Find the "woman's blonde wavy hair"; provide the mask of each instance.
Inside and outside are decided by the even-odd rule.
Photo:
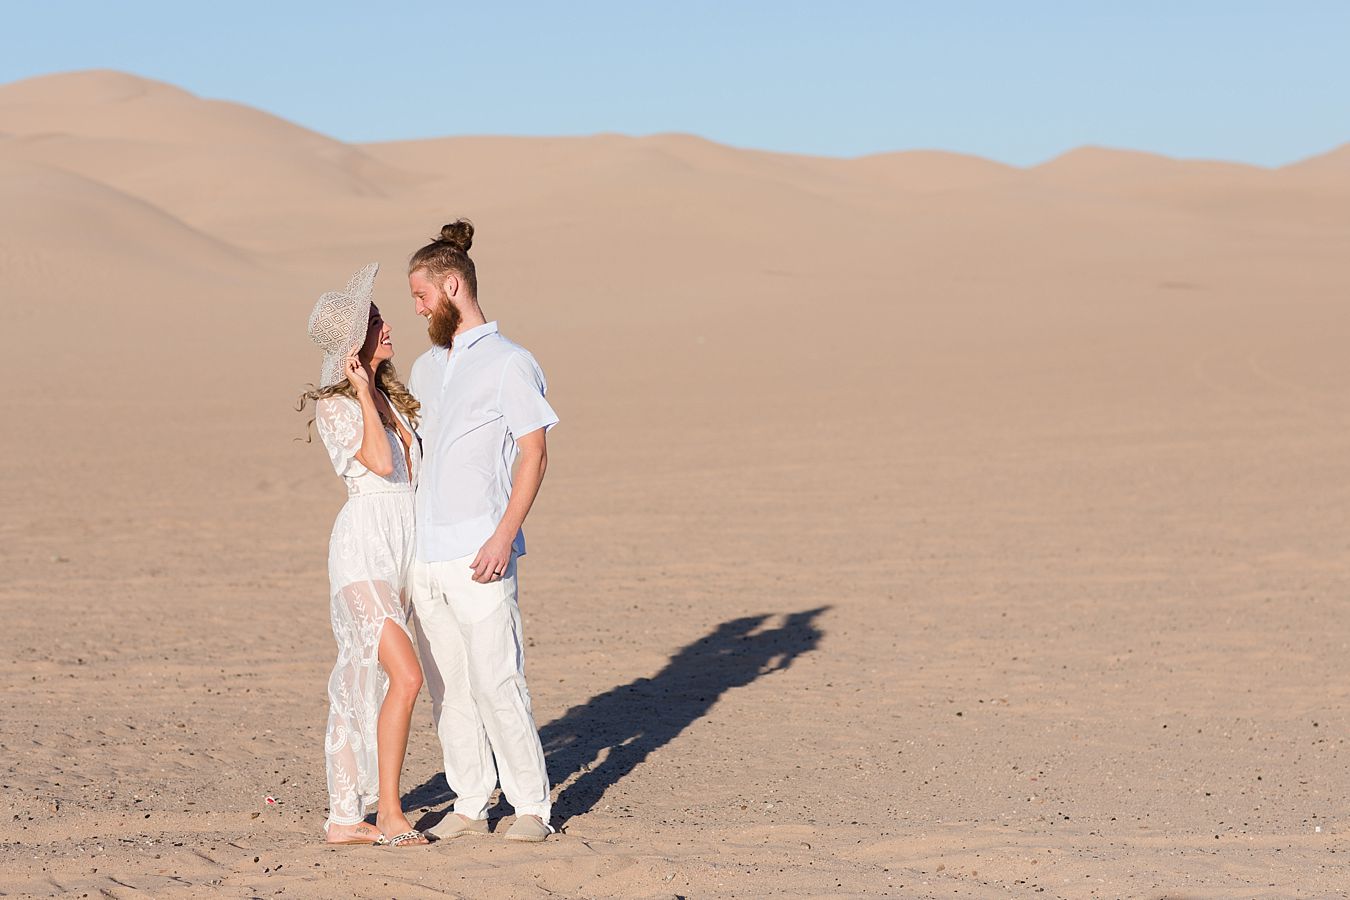
[[[386,394],[395,408],[405,416],[414,429],[418,423],[420,404],[399,379],[391,361],[385,360],[376,368],[375,379],[376,386]],[[301,394],[296,407],[297,411],[303,411],[309,401],[316,402],[327,397],[342,396],[356,399],[356,392],[349,380],[345,379],[338,383],[312,389]],[[306,428],[306,442],[312,442],[311,430],[315,420],[311,417]]]

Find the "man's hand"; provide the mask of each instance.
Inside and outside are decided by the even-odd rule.
[[[472,579],[476,582],[484,584],[500,580],[510,562],[513,541],[511,537],[503,538],[494,534],[480,549],[470,566],[473,573]]]
[[[538,491],[547,463],[545,429],[541,428],[517,438],[519,453],[514,482],[507,508],[493,535],[481,548],[470,567],[473,572],[473,581],[484,584],[500,580],[510,562],[513,542],[522,525]]]

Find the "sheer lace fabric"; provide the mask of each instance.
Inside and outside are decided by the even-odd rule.
[[[392,622],[412,638],[408,623],[409,588],[414,549],[414,487],[420,466],[420,445],[415,436],[412,442],[410,472],[402,443],[392,428],[384,430],[394,457],[394,471],[385,478],[370,471],[356,459],[363,437],[362,412],[356,400],[339,396],[318,401],[315,425],[337,473],[345,479],[349,497],[335,521],[330,540],[329,569],[332,629],[339,653],[328,683],[330,707],[325,744],[330,809],[328,823],[355,824],[378,802],[377,719],[389,682],[378,661],[378,648],[385,623]],[[411,434],[413,429],[400,414],[400,419]]]

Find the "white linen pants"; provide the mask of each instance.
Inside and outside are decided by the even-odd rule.
[[[518,604],[517,564],[514,553],[502,579],[484,584],[473,582],[470,566],[474,556],[443,562],[414,562],[412,593],[422,667],[433,705],[433,717],[443,752],[446,779],[457,796],[453,811],[473,819],[484,819],[499,773],[503,793],[518,815],[533,814],[548,824],[551,812],[550,789],[538,730],[533,718],[525,677],[521,619]]]

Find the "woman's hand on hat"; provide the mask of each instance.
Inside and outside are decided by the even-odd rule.
[[[370,376],[355,353],[346,358],[344,365],[344,370],[349,381],[358,395],[365,395],[370,393],[371,387]]]

